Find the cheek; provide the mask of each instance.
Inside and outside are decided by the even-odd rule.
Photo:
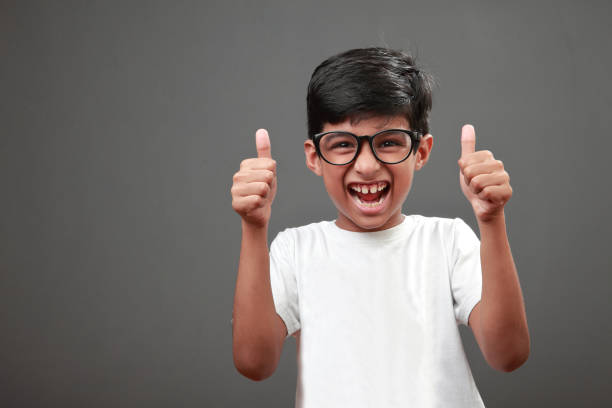
[[[397,195],[401,197],[405,197],[409,192],[411,188],[414,174],[408,171],[407,172],[396,175],[395,180],[394,187],[394,191]]]
[[[324,184],[327,191],[331,198],[335,201],[335,198],[340,198],[345,191],[344,185],[343,172],[339,171],[335,169],[326,169],[323,175]]]

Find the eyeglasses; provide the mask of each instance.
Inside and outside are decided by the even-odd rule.
[[[422,134],[416,131],[401,129],[387,129],[370,136],[366,135],[362,136],[358,136],[349,132],[341,131],[334,131],[315,134],[313,139],[317,152],[322,159],[333,165],[345,165],[351,163],[359,154],[362,140],[367,140],[374,155],[381,162],[387,164],[397,164],[407,159],[412,152],[417,150]]]

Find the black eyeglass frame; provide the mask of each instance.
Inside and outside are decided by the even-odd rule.
[[[387,164],[398,164],[406,160],[412,153],[416,154],[416,150],[418,149],[422,135],[422,132],[404,129],[386,129],[371,135],[358,136],[350,132],[344,131],[331,131],[319,133],[313,136],[313,141],[318,155],[326,162],[332,165],[344,166],[353,162],[359,155],[361,148],[361,140],[367,140],[371,150],[376,159],[382,163]],[[405,133],[410,136],[412,145],[410,150],[406,157],[401,160],[394,162],[388,162],[383,160],[377,155],[373,145],[373,139],[378,135],[390,131],[397,131]],[[320,149],[319,144],[322,137],[328,134],[338,134],[338,133],[353,136],[357,141],[357,149],[353,158],[345,163],[340,164],[331,162],[325,158]]]

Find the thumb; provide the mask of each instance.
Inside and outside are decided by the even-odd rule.
[[[263,129],[259,129],[256,133],[256,143],[257,153],[259,158],[271,158],[271,148],[269,136],[267,130]]]
[[[475,152],[475,131],[472,125],[467,124],[462,127],[461,138],[461,156],[462,158],[468,154]]]

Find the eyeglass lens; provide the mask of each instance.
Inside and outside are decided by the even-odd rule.
[[[402,161],[410,154],[412,147],[412,141],[410,135],[404,132],[390,130],[379,133],[373,139],[372,144],[375,154],[380,160],[390,163],[394,163]],[[329,133],[322,136],[319,143],[321,153],[325,159],[331,163],[338,164],[345,164],[353,160],[356,155],[358,148],[358,139],[353,135],[346,133],[336,132],[338,133]]]

